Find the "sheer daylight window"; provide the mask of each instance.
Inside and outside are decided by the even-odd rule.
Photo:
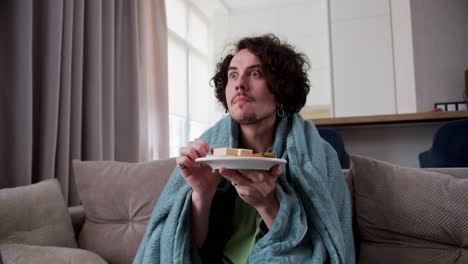
[[[188,141],[192,140],[200,136],[202,132],[212,125],[213,108],[214,98],[213,88],[209,86],[212,67],[208,53],[209,47],[209,21],[193,3],[187,0],[166,0],[168,35],[168,61],[169,83],[169,113],[170,157],[178,156],[180,148],[186,145]]]

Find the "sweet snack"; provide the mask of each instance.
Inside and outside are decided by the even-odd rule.
[[[240,156],[249,156],[253,155],[253,151],[250,149],[238,149],[238,151],[237,155]]]
[[[236,150],[238,149],[228,148],[213,148],[213,155],[216,156],[237,156],[238,151]]]
[[[269,152],[255,153],[255,155],[251,149],[227,148],[213,148],[213,156],[233,156],[254,157],[261,157],[274,158],[276,157],[274,153]]]
[[[260,153],[256,153],[251,155],[251,156],[258,157],[276,158],[276,155],[274,153],[268,152],[262,152]]]
[[[213,148],[213,155],[216,156],[251,156],[253,152],[252,150],[248,149],[229,148]]]

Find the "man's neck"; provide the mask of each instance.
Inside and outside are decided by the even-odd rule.
[[[276,117],[275,115],[271,118],[265,119],[257,123],[251,124],[240,124],[240,147],[245,148],[252,149],[256,153],[261,152],[265,152],[273,145],[274,141],[275,134],[276,128]]]

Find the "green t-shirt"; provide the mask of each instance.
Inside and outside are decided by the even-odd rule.
[[[233,264],[247,263],[247,259],[257,240],[257,236],[260,231],[260,224],[262,220],[260,216],[254,207],[244,201],[237,195],[235,202],[233,217],[233,234],[224,247],[224,251],[223,262],[228,264],[232,263]]]

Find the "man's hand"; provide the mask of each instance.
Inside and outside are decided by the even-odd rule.
[[[180,156],[176,158],[177,165],[180,169],[181,173],[185,180],[192,188],[191,220],[192,230],[192,237],[197,247],[201,248],[205,242],[208,234],[209,218],[211,205],[216,189],[222,178],[219,174],[213,172],[209,166],[195,162],[195,159],[201,157],[205,157],[210,150],[209,145],[204,141],[200,139],[196,139],[188,144],[187,146],[180,149]]]
[[[222,176],[231,182],[236,189],[240,197],[246,202],[253,206],[259,213],[267,226],[270,228],[274,220],[279,209],[279,202],[276,196],[275,189],[276,180],[281,173],[281,165],[276,165],[268,171],[262,170],[233,170],[222,168],[218,171]]]
[[[192,188],[194,194],[203,199],[211,199],[215,192],[218,184],[219,184],[222,178],[218,174],[213,172],[209,166],[195,162],[195,159],[201,157],[205,157],[210,150],[209,145],[204,141],[200,139],[196,139],[196,140],[189,142],[187,146],[180,149],[180,156],[176,158],[177,165],[180,169],[182,175],[186,181]]]

